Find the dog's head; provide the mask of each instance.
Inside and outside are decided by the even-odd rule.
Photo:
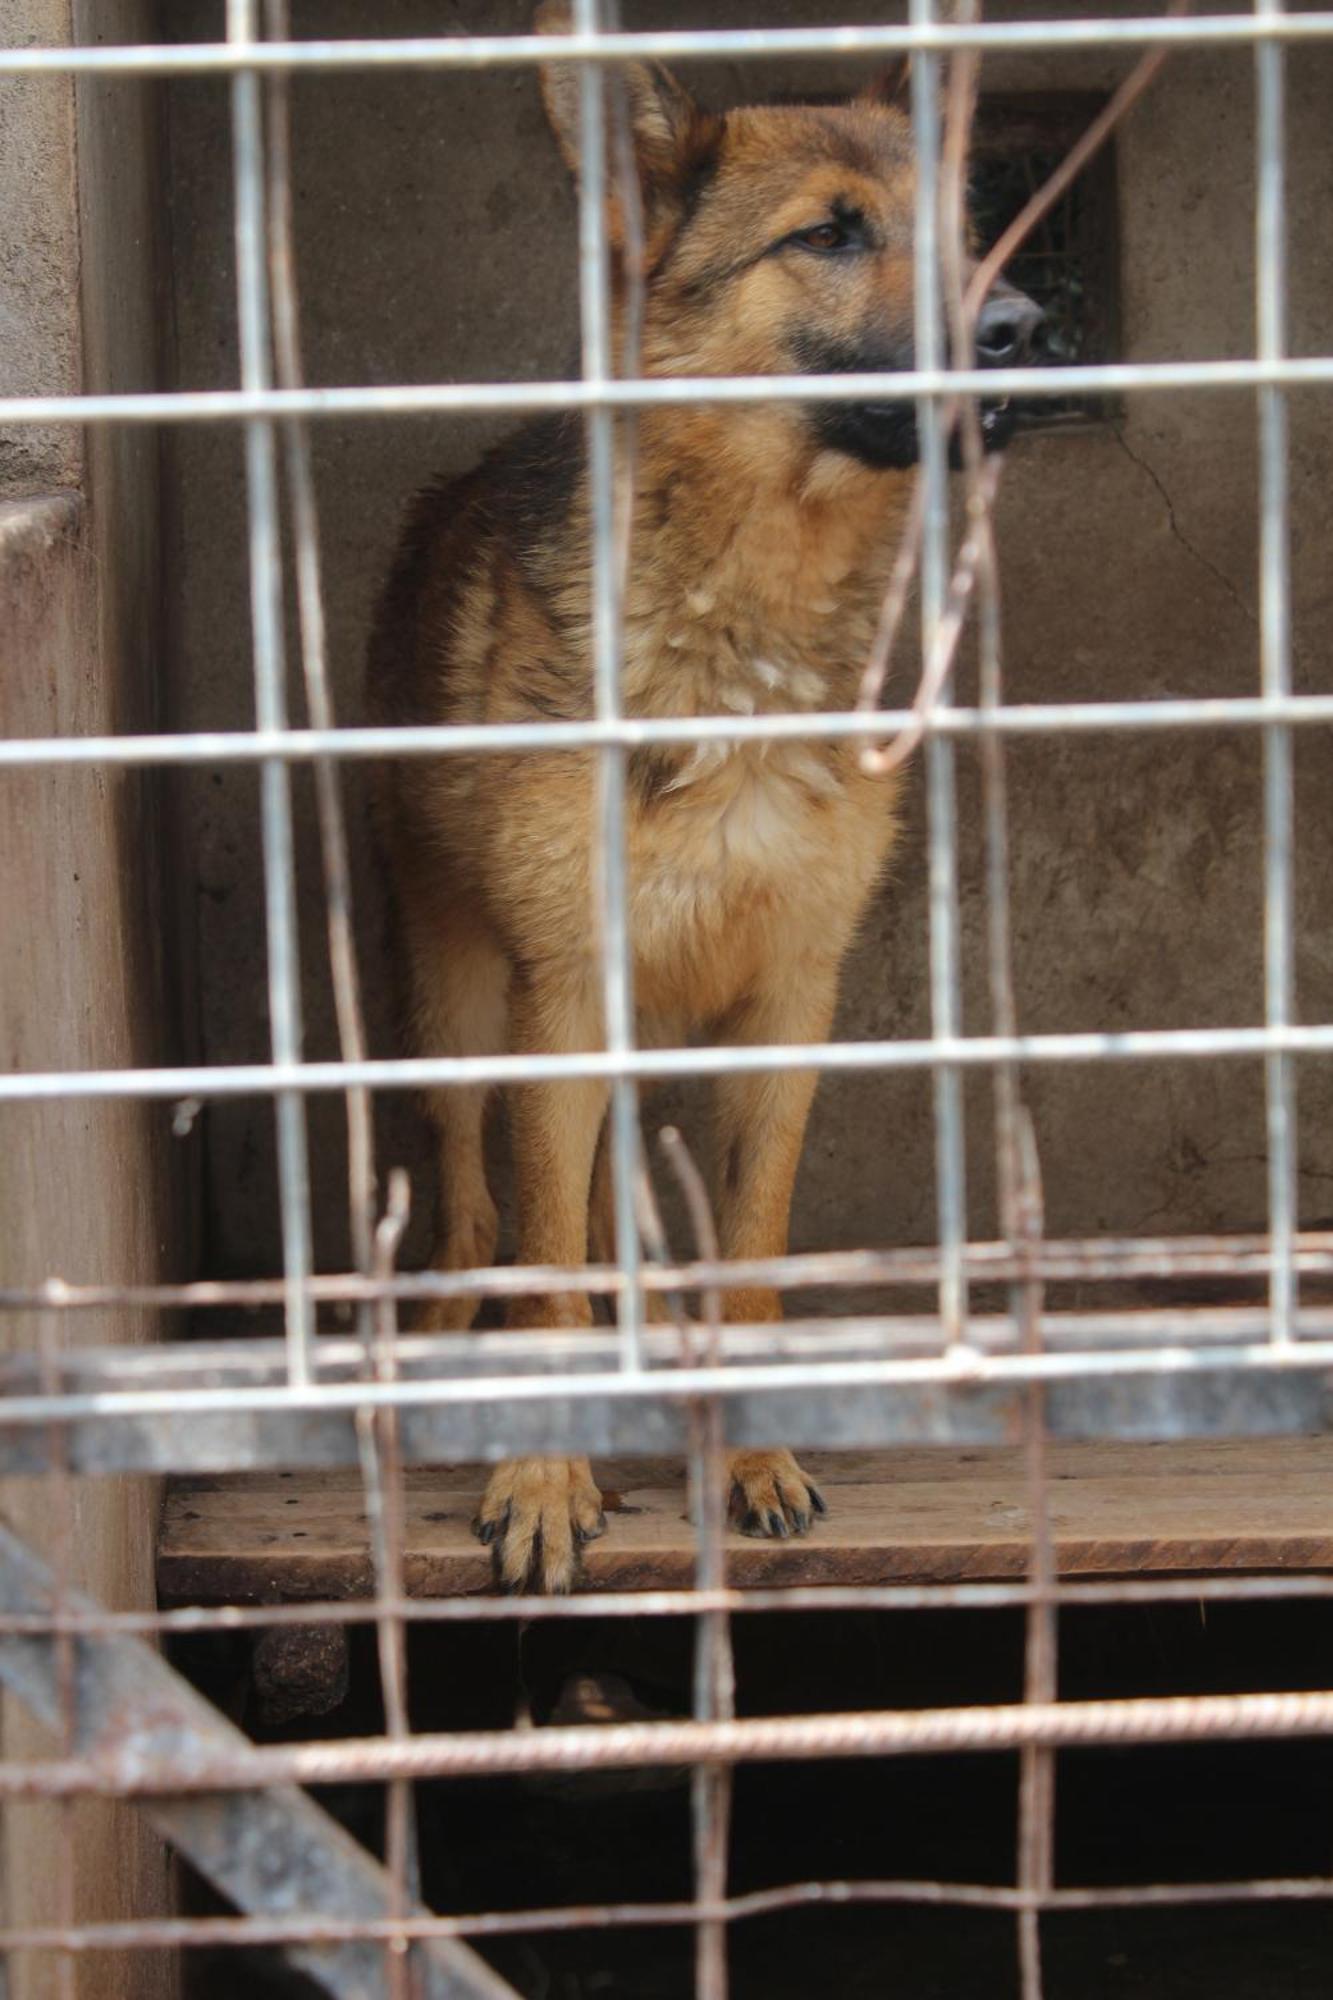
[[[630,64],[610,97],[610,186],[616,186],[616,123],[632,145],[638,183],[637,218],[614,193],[607,209],[619,304],[626,297],[630,255],[640,262],[643,285],[642,364],[645,374],[748,375],[903,371],[914,367],[913,235],[916,182],[911,125],[896,79],[844,104],[745,107],[720,114],[704,111],[673,76],[657,66]],[[910,402],[869,402],[746,412],[747,430],[766,425],[772,443],[796,441],[877,468],[906,468],[917,460],[916,416]],[[1041,311],[1013,287],[997,285],[982,308],[976,331],[978,365],[1017,366],[1029,358]],[[543,73],[546,106],[568,162],[578,172],[581,91],[577,65],[553,63]],[[543,32],[566,32],[569,14],[559,0],[537,16]],[[1003,443],[1008,419],[998,406],[983,413],[987,444]]]

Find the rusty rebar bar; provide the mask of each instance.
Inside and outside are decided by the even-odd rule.
[[[1272,1246],[1266,1234],[1046,1239],[1035,1251],[1037,1273],[1048,1282],[1113,1283],[1127,1280],[1208,1278],[1238,1280],[1266,1277],[1272,1267]],[[717,1287],[799,1289],[880,1284],[929,1286],[939,1278],[939,1252],[931,1245],[814,1252],[759,1259],[698,1260],[644,1270],[641,1285],[649,1293]],[[462,1272],[420,1271],[380,1279],[357,1272],[313,1274],[308,1290],[315,1304],[354,1304],[389,1297],[402,1301],[461,1297],[498,1298],[565,1289],[613,1296],[624,1282],[614,1266],[498,1266]],[[85,1312],[119,1308],[200,1311],[247,1311],[283,1303],[283,1281],[276,1278],[204,1279],[172,1284],[82,1284],[54,1276],[36,1285],[0,1286],[0,1310]],[[964,1249],[970,1282],[1012,1283],[1025,1275],[1008,1241],[971,1241]],[[1293,1257],[1301,1274],[1333,1280],[1333,1231],[1305,1230],[1294,1238]]]
[[[1280,1740],[1333,1734],[1333,1690],[974,1706],[939,1710],[883,1711],[707,1722],[679,1721],[417,1735],[405,1743],[379,1737],[253,1747],[221,1758],[188,1742],[175,1751],[109,1744],[94,1758],[0,1765],[0,1797],[195,1795],[204,1792],[433,1778],[450,1778],[655,1768],[707,1763],[730,1764],[1021,1750],[1025,1746],[1107,1748],[1180,1742]]]

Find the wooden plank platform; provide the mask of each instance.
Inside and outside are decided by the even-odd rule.
[[[1333,1436],[1193,1443],[1052,1445],[1050,1455],[1052,1513],[1060,1567],[1066,1575],[1333,1570]],[[737,1586],[998,1580],[1023,1574],[1028,1556],[1021,1456],[1011,1448],[956,1450],[920,1448],[896,1452],[803,1455],[830,1502],[830,1514],[805,1539],[781,1543],[729,1536],[729,1577]],[[355,1474],[219,1475],[175,1481],[168,1487],[158,1555],[159,1595],[167,1602],[276,1602],[369,1595],[371,1575],[361,1489]],[[583,1588],[632,1590],[687,1585],[692,1579],[693,1548],[680,1464],[657,1461],[607,1461],[596,1466],[608,1511],[608,1533],[585,1551]],[[412,1596],[482,1593],[491,1587],[490,1561],[468,1525],[485,1475],[475,1468],[423,1469],[407,1473],[406,1582]]]

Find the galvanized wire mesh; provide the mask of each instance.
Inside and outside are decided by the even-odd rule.
[[[179,1800],[357,1778],[390,1787],[384,1902],[219,1918],[12,1930],[0,1944],[77,1952],[223,1942],[367,1946],[386,1993],[507,1991],[469,1960],[431,1960],[406,1945],[581,1927],[696,1925],[698,1994],[725,2000],[728,1927],[756,1914],[835,1901],[955,1903],[1015,1914],[1024,2000],[1040,2000],[1044,1911],[1333,1894],[1333,1878],[1074,1889],[1055,1884],[1052,1853],[1055,1752],[1068,1745],[1328,1733],[1333,1693],[1060,1703],[1055,1619],[1062,1604],[1328,1595],[1327,1577],[1072,1583],[1055,1574],[1045,1466],[1046,1438],[1322,1426],[1333,1313],[1300,1303],[1300,1275],[1333,1270],[1333,1239],[1297,1229],[1295,1058],[1333,1050],[1333,1025],[1299,1019],[1294,988],[1292,736],[1333,721],[1333,696],[1292,692],[1286,401],[1291,388],[1333,382],[1333,356],[1292,358],[1285,337],[1284,69],[1291,49],[1333,37],[1333,15],[1283,13],[1274,0],[1228,17],[987,23],[913,0],[906,26],[619,34],[595,0],[579,0],[561,59],[581,66],[581,381],[312,390],[303,386],[291,230],[287,89],[290,76],[387,67],[457,71],[546,60],[551,44],[533,36],[292,43],[283,0],[229,0],[226,44],[0,52],[0,78],[45,73],[231,78],[241,379],[235,391],[0,399],[2,424],[241,424],[246,442],[256,726],[246,733],[0,742],[0,771],[79,765],[254,766],[260,770],[271,1038],[268,1064],[0,1076],[0,1100],[271,1098],[278,1127],[283,1277],[146,1287],[49,1282],[0,1292],[47,1336],[7,1372],[0,1469],[50,1481],[60,1544],[52,1577],[24,1572],[18,1552],[0,1582],[0,1638],[51,1684],[61,1748],[42,1765],[0,1765],[0,1795],[73,1798],[87,1791]],[[615,66],[626,58],[884,56],[910,52],[917,159],[915,368],[901,375],[685,380],[617,378],[610,345],[607,176],[617,174]],[[625,760],[636,746],[793,738],[857,738],[880,769],[922,743],[929,814],[931,1033],[923,1039],[777,1047],[636,1048],[625,860]],[[1174,47],[1252,47],[1257,79],[1256,341],[1254,359],[980,371],[972,364],[976,307],[955,253],[980,53],[1098,47],[1145,51],[1098,125],[1104,139]],[[917,504],[859,709],[839,714],[647,719],[625,715],[620,688],[623,493],[618,482],[617,417],[654,404],[913,399],[923,447]],[[583,411],[592,496],[595,714],[586,722],[376,729],[335,727],[327,689],[319,540],[307,427],[330,417]],[[1257,397],[1260,445],[1259,690],[1247,698],[1006,706],[1002,688],[994,472],[980,458],[974,397],[1163,394],[1182,389]],[[1018,1023],[1011,972],[1004,746],[1015,737],[1224,728],[1259,733],[1264,751],[1264,1025],[1033,1036]],[[577,748],[597,750],[605,1050],[587,1054],[371,1060],[361,1020],[339,776],[345,759]],[[674,1161],[697,1235],[689,1260],[672,1253],[645,1193],[636,1096],[641,1080],[796,1068],[929,1070],[934,1086],[937,1246],[723,1263],[688,1155]],[[1005,1584],[738,1592],[726,1584],[723,1444],[775,1428],[799,1445],[1024,1437],[1031,1539],[1030,1576]],[[613,1268],[397,1274],[406,1192],[394,1178],[378,1211],[369,1122],[370,1091],[580,1077],[611,1082],[616,1236]],[[697,1589],[580,1598],[410,1600],[403,1578],[403,1465],[534,1451],[653,1449],[687,1453],[699,1536]],[[71,1473],[358,1464],[365,1486],[376,1593],[363,1603],[109,1614],[68,1586]],[[1059,1242],[1043,1237],[1040,1166],[1021,1096],[1030,1065],[1162,1059],[1264,1061],[1269,1223],[1263,1236]],[[439,1919],[419,1908],[411,1783],[424,1776],[662,1765],[694,1769],[694,1900]],[[1021,1752],[1019,1875],[1010,1887],[920,1881],[798,1882],[742,1897],[727,1894],[728,1772],[740,1762],[989,1748]],[[582,1617],[689,1614],[699,1619],[692,1722],[466,1735],[414,1734],[406,1689],[408,1623]],[[729,1620],[742,1612],[1021,1606],[1029,1620],[1024,1701],[1004,1707],[737,1721]],[[323,1621],[376,1625],[386,1721],[382,1737],[257,1748],[181,1726],[167,1743],[136,1721],[104,1649],[142,1635]],[[315,766],[342,1060],[303,1063],[291,769]],[[65,1353],[50,1336],[53,1315],[133,1304],[216,1309],[282,1301],[285,1340]],[[521,1296],[569,1279],[616,1302],[614,1335],[403,1336],[397,1309],[412,1298]],[[936,1314],[788,1328],[719,1326],[719,1285],[860,1285],[876,1279],[934,1285]],[[963,1032],[954,750],[973,739],[983,751],[991,1032]],[[306,1111],[311,1092],[347,1094],[354,1272],[314,1275]],[[1138,1276],[1265,1277],[1266,1307],[1139,1313],[1046,1311],[1047,1283]],[[994,1077],[1003,1240],[968,1240],[961,1088],[970,1068]],[[913,705],[884,710],[880,687],[914,577],[919,587],[924,677]],[[309,725],[290,727],[285,698],[283,480],[285,476]],[[982,670],[976,707],[952,704],[950,665],[974,609]],[[947,453],[956,430],[965,468],[968,533],[951,548]],[[315,1339],[317,1304],[355,1305],[357,1338]],[[315,1960],[332,1991],[358,1991],[367,1960]],[[1008,1287],[1007,1312],[977,1314],[969,1295],[983,1281]],[[676,1328],[645,1325],[648,1295],[666,1295]],[[705,1298],[698,1325],[680,1298]]]

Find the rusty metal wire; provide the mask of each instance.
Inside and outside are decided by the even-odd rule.
[[[700,1921],[728,1925],[794,1910],[884,1903],[990,1910],[1014,1915],[1034,1906],[1024,1890],[995,1885],[925,1880],[857,1880],[808,1881],[750,1892],[717,1904],[628,1902],[455,1916],[408,1916],[400,1922],[309,1917],[285,1920],[201,1918],[82,1925],[71,1934],[52,1927],[16,1927],[5,1935],[15,1950],[66,1948],[72,1952],[264,1945],[351,1940],[514,1937],[590,1930],[691,1925]],[[1333,1876],[1192,1883],[1054,1889],[1038,1903],[1041,1910],[1055,1912],[1204,1907],[1230,1903],[1296,1903],[1333,1901]]]
[[[728,1514],[729,1481],[720,1408],[716,1400],[705,1397],[692,1402],[690,1420],[690,1494],[698,1547],[695,1595],[699,1605],[692,1704],[698,1722],[733,1721],[735,1714],[735,1670],[729,1614],[723,1605],[705,1606],[703,1600],[723,1594],[726,1576],[725,1534]],[[691,1776],[696,1905],[700,1910],[725,1904],[732,1797],[732,1769],[724,1766],[696,1769]],[[696,1252],[713,1264],[719,1261],[719,1237],[706,1186],[679,1132],[670,1126],[661,1133],[663,1149],[683,1195],[694,1233]],[[726,1931],[722,1921],[700,1915],[696,1933],[695,2000],[726,2000],[728,1984]],[[722,1306],[719,1288],[709,1286],[702,1293],[705,1365],[716,1366],[720,1355]]]
[[[264,1746],[223,1758],[187,1741],[179,1750],[110,1745],[95,1759],[0,1764],[0,1796],[63,1798],[85,1793],[107,1796],[256,1791],[261,1787],[558,1773],[919,1755],[943,1752],[986,1754],[1034,1746],[1053,1749],[1222,1741],[1269,1741],[1323,1736],[1333,1732],[1333,1692],[1319,1691],[1005,1704],[952,1709],[868,1712],[704,1722],[672,1721],[457,1733],[419,1733],[400,1743],[385,1736]]]
[[[362,1062],[368,1053],[354,938],[350,864],[340,769],[329,757],[314,761],[314,770],[331,975],[340,1054],[346,1062]],[[327,641],[317,503],[308,424],[291,417],[283,425],[305,693],[311,728],[328,732],[336,726],[327,663]],[[296,390],[303,386],[292,198],[290,77],[276,70],[266,78],[268,250],[276,382],[282,390]],[[374,1256],[375,1188],[373,1122],[369,1089],[353,1084],[346,1092],[350,1226],[353,1260],[358,1270],[369,1277]],[[265,0],[266,31],[271,42],[290,39],[289,0]],[[371,1314],[363,1304],[361,1318],[362,1338],[371,1338]]]
[[[0,1798],[57,1800],[63,1829],[59,1920],[0,1930],[0,1951],[54,1951],[59,1992],[73,2000],[78,1954],[200,1946],[382,1944],[383,1992],[407,2000],[423,1991],[410,1943],[642,1926],[694,1926],[697,2000],[727,2000],[730,1927],[781,1911],[899,1902],[1013,1915],[1024,2000],[1043,2000],[1040,1917],[1061,1911],[1333,1900],[1333,1877],[1085,1887],[1056,1883],[1053,1844],[1057,1752],[1075,1747],[1270,1740],[1333,1734],[1333,1691],[1060,1702],[1056,1621],[1066,1606],[1333,1601],[1326,1575],[1062,1577],[1050,1519],[1049,1443],[1062,1382],[1121,1383],[1135,1361],[1173,1376],[1232,1342],[1253,1372],[1326,1374],[1333,1354],[1333,1313],[1297,1299],[1297,1278],[1333,1278],[1333,1231],[1299,1231],[1294,1200],[1294,1055],[1330,1046],[1326,1027],[1298,1024],[1293,993],[1291,727],[1328,721],[1328,698],[1291,693],[1284,396],[1292,384],[1329,380],[1333,359],[1284,352],[1283,76],[1286,46],[1333,35],[1333,16],[1287,17],[1265,0],[1248,17],[1189,22],[1177,0],[1159,22],[983,23],[975,0],[942,19],[921,0],[904,28],[621,35],[610,4],[577,0],[567,54],[583,68],[582,382],[311,392],[303,384],[291,193],[290,74],[351,66],[527,64],[550,49],[528,37],[291,44],[287,0],[264,0],[268,45],[257,38],[257,0],[228,0],[229,45],[208,48],[0,52],[0,71],[216,71],[232,80],[244,369],[239,393],[0,402],[3,421],[244,421],[249,455],[258,728],[247,737],[0,746],[0,763],[260,761],[263,782],[274,1062],[243,1072],[9,1079],[0,1097],[263,1090],[275,1098],[283,1163],[284,1277],[152,1285],[48,1282],[0,1288],[0,1309],[37,1313],[37,1353],[0,1366],[0,1450],[50,1480],[57,1560],[42,1608],[0,1611],[0,1639],[52,1641],[59,1750],[43,1763],[0,1762]],[[638,740],[703,740],[716,718],[625,718],[619,696],[620,613],[634,547],[634,412],[650,402],[794,397],[799,382],[639,382],[644,260],[630,134],[614,63],[639,48],[666,57],[886,51],[915,49],[914,117],[921,153],[916,367],[896,392],[916,397],[924,459],[853,717],[799,718],[789,731],[864,739],[863,767],[885,775],[926,746],[931,807],[933,1036],[880,1054],[936,1073],[939,1245],[723,1261],[703,1181],[676,1133],[663,1138],[694,1237],[691,1257],[673,1257],[638,1143],[639,1078],[687,1072],[693,1054],[635,1049],[624,857],[624,758]],[[1099,704],[1057,715],[1005,706],[995,505],[1003,460],[982,455],[976,394],[1035,385],[976,369],[975,314],[1013,250],[1150,87],[1172,47],[1252,45],[1259,79],[1258,350],[1255,361],[1055,371],[1096,388],[1241,387],[1260,398],[1263,695],[1219,704]],[[398,1273],[408,1188],[395,1174],[377,1226],[370,1089],[426,1077],[369,1060],[353,941],[342,757],[499,748],[593,747],[597,753],[607,1057],[566,1064],[610,1086],[616,1265]],[[588,724],[493,734],[334,730],[309,422],[333,411],[582,409],[593,463],[597,716]],[[1143,727],[1259,729],[1266,759],[1265,1027],[1144,1037],[1022,1037],[1012,976],[1004,742],[1020,730]],[[728,1587],[726,1431],[754,1385],[800,1395],[1008,1385],[1025,1467],[1027,1573],[985,1582],[740,1590]],[[521,1396],[648,1412],[664,1381],[682,1409],[698,1555],[693,1588],[532,1599],[412,1599],[404,1566],[406,1421],[431,1404],[519,1420]],[[374,1593],[363,1601],[102,1610],[73,1593],[73,1486],[90,1432],[139,1423],[141,1456],[98,1465],[152,1464],[159,1419],[312,1420],[348,1411],[362,1468]],[[1025,1061],[1262,1055],[1269,1080],[1270,1226],[1264,1235],[1059,1241],[1044,1237],[1041,1167],[1021,1088]],[[149,1922],[76,1922],[74,1800],[253,1795],[270,1786],[385,1785],[388,1906],[372,1916],[311,1909]],[[676,1767],[692,1771],[694,1894],[689,1899],[431,1916],[420,1912],[412,1787],[422,1779]],[[733,1767],[749,1762],[997,1752],[1019,1756],[1017,1880],[1007,1885],[905,1880],[803,1881],[727,1894]],[[83,1648],[136,1634],[240,1633],[312,1623],[375,1628],[385,1720],[382,1736],[225,1749],[205,1739],[123,1741],[81,1727]],[[673,1616],[696,1621],[690,1721],[414,1735],[408,1699],[408,1627]],[[730,1621],[737,1614],[1022,1610],[1026,1631],[1022,1702],[994,1706],[737,1719]],[[961,259],[967,150],[983,49],[1147,47],[1079,142],[973,272]],[[584,1376],[558,1336],[465,1339],[456,1349],[398,1332],[398,1305],[416,1299],[510,1297],[565,1288],[608,1298],[620,1314],[617,1344],[590,1335]],[[313,760],[340,1064],[301,1065],[289,772]],[[983,788],[991,1038],[969,1043],[960,1026],[952,754],[968,735],[978,738]],[[60,1354],[57,1320],[135,1306],[222,1312],[285,1306],[287,1341]],[[780,1329],[723,1326],[723,1294],[759,1286],[938,1288],[939,1315]],[[352,1271],[312,1274],[304,1128],[307,1091],[340,1089],[347,1108]],[[1049,1285],[1216,1279],[1268,1286],[1268,1304],[1210,1312],[1159,1304],[1148,1314],[1051,1312]],[[962,1069],[971,1061],[992,1070],[1002,1241],[970,1241],[962,1176]],[[283,447],[309,730],[285,728],[275,433]],[[918,583],[924,608],[920,682],[907,711],[880,713],[885,680]],[[617,186],[625,215],[623,351],[614,353],[604,190]],[[950,709],[951,675],[974,617],[980,670],[976,710]],[[942,453],[956,433],[963,467],[964,532],[951,551]],[[354,1305],[360,1339],[311,1342],[316,1306]],[[1006,1287],[1005,1316],[969,1312],[973,1286]],[[784,720],[720,724],[738,740],[783,733]],[[798,1054],[826,1068],[872,1061],[828,1047]],[[732,1058],[711,1050],[693,1066],[725,1070]],[[805,394],[865,393],[824,379]],[[235,1463],[262,1463],[236,1431]],[[675,1329],[640,1326],[662,1305]]]
[[[1034,1255],[1043,1233],[1044,1207],[1035,1132],[1022,1100],[1017,1066],[1010,1062],[997,1065],[993,1080],[997,1175],[1001,1214],[1013,1255],[1026,1269],[1010,1288],[1015,1337],[1026,1353],[1040,1352],[1042,1288],[1034,1273]],[[968,285],[962,257],[966,234],[966,171],[979,85],[979,59],[975,51],[962,51],[950,63],[940,191],[943,289],[953,365],[962,368],[976,361],[976,314],[990,287]],[[1057,1608],[1052,1595],[1057,1569],[1049,1503],[1045,1390],[1035,1382],[1027,1392],[1023,1432],[1032,1598],[1026,1613],[1024,1697],[1029,1706],[1051,1705],[1057,1697]],[[1055,1760],[1049,1747],[1026,1743],[1019,1754],[1018,1887],[1030,1899],[1018,1913],[1018,1957],[1023,2000],[1043,2000],[1039,1899],[1054,1886]],[[963,397],[956,409],[965,478],[972,572],[977,584],[982,708],[993,713],[1002,701],[1000,585],[993,516],[998,477],[988,477],[979,410],[974,399]],[[981,740],[987,871],[988,969],[994,1033],[1013,1038],[1018,1028],[1009,919],[1007,799],[1003,743],[992,733]],[[935,706],[945,681],[942,674],[917,697],[926,712]],[[1009,232],[1017,239],[1037,218],[1038,194]],[[959,18],[975,20],[978,0],[963,0]]]
[[[627,1902],[454,1916],[409,1915],[401,1921],[344,1920],[316,1916],[286,1920],[201,1918],[82,1925],[71,1934],[52,1927],[16,1927],[5,1935],[15,1950],[66,1948],[72,1951],[178,1949],[184,1946],[239,1947],[327,1941],[522,1937],[575,1931],[688,1926],[702,1920],[724,1926],[800,1909],[852,1907],[863,1904],[901,1904],[1020,1913],[1035,1905],[1023,1889],[966,1882],[861,1879],[808,1881],[750,1892],[716,1904]],[[1333,1900],[1333,1876],[1190,1883],[1054,1889],[1035,1906],[1049,1912],[1207,1907],[1232,1903],[1309,1903]]]
[[[408,1701],[406,1620],[394,1607],[404,1597],[404,1486],[399,1413],[395,1408],[364,1408],[358,1412],[357,1425],[374,1579],[374,1608],[381,1690],[387,1735],[400,1745],[411,1739]],[[414,1797],[411,1779],[397,1779],[388,1788],[386,1845],[393,1919],[400,1922],[420,1900],[420,1876],[416,1840]],[[386,1275],[395,1261],[409,1214],[409,1192],[406,1174],[396,1169],[390,1179],[388,1205],[375,1233],[373,1255],[377,1271]],[[373,1367],[376,1380],[387,1382],[396,1379],[396,1309],[390,1298],[376,1303]],[[384,1959],[389,2000],[418,2000],[414,1969],[405,1954],[390,1943]]]
[[[1270,1275],[1274,1252],[1266,1234],[1149,1238],[1044,1239],[1016,1257],[1011,1242],[970,1241],[963,1249],[970,1283],[1011,1283],[1031,1272],[1048,1282],[1113,1283],[1136,1280],[1224,1279],[1233,1284]],[[940,1257],[934,1245],[916,1247],[804,1253],[777,1258],[671,1262],[643,1270],[640,1283],[651,1296],[709,1286],[748,1288],[769,1284],[781,1291],[844,1286],[931,1286],[939,1279]],[[585,1266],[503,1266],[458,1272],[422,1271],[376,1277],[355,1273],[316,1273],[309,1282],[310,1297],[315,1304],[360,1304],[388,1297],[400,1301],[462,1297],[501,1298],[570,1288],[613,1297],[623,1283],[617,1267],[592,1264]],[[55,1276],[36,1286],[0,1286],[0,1311],[89,1311],[116,1308],[173,1308],[192,1312],[249,1310],[283,1303],[283,1284],[277,1279],[206,1279],[174,1284],[78,1284]],[[1293,1238],[1292,1263],[1301,1274],[1333,1279],[1333,1231],[1305,1230]],[[146,1372],[154,1367],[151,1353],[140,1358]],[[325,1359],[335,1350],[324,1342],[320,1350]]]
[[[903,1583],[592,1592],[573,1596],[526,1596],[520,1599],[389,1597],[263,1605],[207,1604],[143,1611],[0,1613],[0,1635],[139,1633],[165,1636],[256,1631],[285,1627],[372,1625],[384,1614],[418,1626],[677,1617],[716,1612],[735,1614],[1020,1610],[1040,1601],[1064,1607],[1315,1601],[1333,1600],[1333,1575],[1280,1574],[1090,1579],[1057,1578],[1045,1592],[1025,1580],[918,1584]]]
[[[75,1756],[79,1733],[79,1706],[77,1642],[68,1626],[73,1578],[75,1511],[65,1426],[53,1421],[49,1433],[50,1464],[49,1501],[54,1583],[50,1606],[56,1622],[50,1628],[54,1644],[58,1737],[64,1758]],[[74,1801],[68,1798],[57,1806],[59,1877],[56,1890],[57,1928],[66,1937],[76,1929],[77,1883]],[[45,1315],[39,1322],[38,1364],[48,1393],[59,1394],[61,1368],[55,1324]],[[75,1961],[66,1947],[57,1946],[55,1973],[58,2000],[76,2000]]]

